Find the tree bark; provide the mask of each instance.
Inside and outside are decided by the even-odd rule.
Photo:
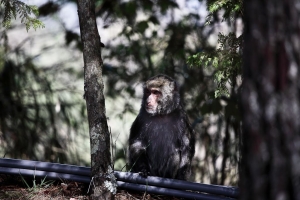
[[[300,0],[291,0],[287,1],[275,0],[250,0],[244,2],[245,31],[244,36],[244,44],[243,85],[241,95],[241,104],[243,116],[243,131],[241,185],[241,199],[270,200],[300,199],[300,102],[300,89],[299,73],[300,67]]]
[[[103,88],[102,69],[103,65],[101,57],[101,46],[100,37],[97,29],[95,13],[95,2],[92,0],[78,0],[78,11],[80,27],[81,37],[83,45],[84,69],[84,96],[86,100],[87,109],[89,126],[91,157],[91,172],[93,179],[92,190],[90,196],[91,199],[111,199],[112,195],[104,186],[104,182],[107,178],[108,171],[111,166],[110,141],[110,135],[108,129],[105,111],[105,101],[103,93]]]

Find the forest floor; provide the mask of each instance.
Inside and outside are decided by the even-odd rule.
[[[87,193],[88,189],[88,184],[84,184],[76,182],[58,181],[38,180],[34,180],[22,177],[21,175],[6,175],[0,174],[0,200],[64,200],[89,200]],[[115,200],[137,200],[141,199],[146,200],[178,200],[178,198],[156,195],[152,195],[145,193],[134,192],[132,191],[119,190],[115,196]]]

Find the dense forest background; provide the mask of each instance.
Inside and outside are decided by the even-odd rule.
[[[197,144],[193,167],[194,181],[216,184],[236,185],[238,181],[241,137],[241,123],[238,92],[241,84],[242,48],[241,34],[243,30],[242,19],[242,1],[225,1],[177,0],[138,1],[98,0],[96,4],[96,13],[98,17],[98,28],[102,42],[105,46],[102,50],[104,66],[103,72],[108,123],[112,137],[112,151],[116,170],[125,170],[127,141],[130,126],[139,110],[142,95],[141,83],[157,73],[163,73],[175,78],[181,86],[181,95],[191,122],[196,132]],[[6,157],[55,162],[90,166],[89,138],[86,108],[83,96],[83,72],[82,45],[80,40],[76,1],[67,0],[47,1],[23,1],[28,4],[38,5],[39,19],[45,24],[44,28],[26,30],[25,26],[17,20],[12,22],[8,29],[0,28],[0,157]],[[4,17],[4,5],[2,3],[0,17]]]

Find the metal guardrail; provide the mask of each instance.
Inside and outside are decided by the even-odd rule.
[[[239,194],[239,190],[235,187],[215,185],[211,185],[191,182],[173,179],[169,179],[151,176],[144,178],[135,173],[114,171],[115,177],[116,175],[118,188],[129,189],[139,191],[145,191],[149,193],[179,197],[190,199],[209,200],[232,200],[237,198]],[[86,183],[90,183],[91,177],[89,167],[83,167],[72,165],[44,162],[14,159],[0,158],[0,174],[10,174],[28,176],[33,176],[43,178],[47,177],[49,179],[63,179]]]

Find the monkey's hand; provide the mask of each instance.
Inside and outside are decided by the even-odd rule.
[[[139,175],[143,177],[143,178],[147,178],[148,175],[150,175],[150,172],[145,169],[142,169],[139,173]]]

